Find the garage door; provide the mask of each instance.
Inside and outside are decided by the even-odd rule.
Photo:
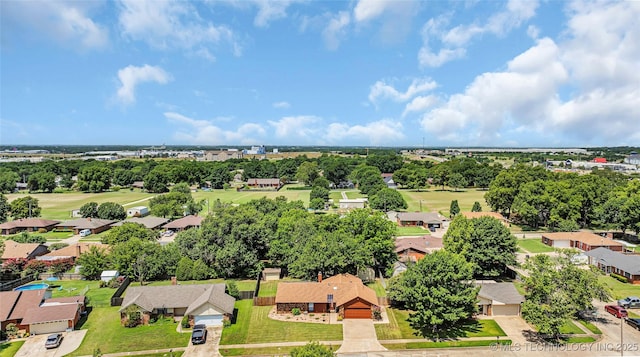
[[[519,305],[515,304],[511,304],[509,305],[493,305],[492,308],[492,315],[495,316],[518,316],[519,314]]]
[[[348,308],[346,309],[345,310],[345,318],[352,318],[357,319],[355,318],[364,319],[370,319],[371,317],[371,309],[369,308],[363,309],[365,308]]]
[[[68,321],[59,321],[57,322],[53,322],[37,324],[31,324],[29,329],[31,334],[48,334],[56,332],[65,332],[68,326]]]
[[[223,322],[223,316],[221,315],[201,315],[199,316],[195,316],[195,324],[203,324],[207,326],[222,326]]]

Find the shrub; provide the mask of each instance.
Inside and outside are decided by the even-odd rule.
[[[47,229],[43,228],[39,228],[38,231],[38,233],[44,234],[42,233],[47,233]]]
[[[626,283],[628,283],[628,279],[625,277],[614,273],[610,273],[610,276],[621,282]]]
[[[50,250],[54,251],[69,246],[69,244],[61,242],[57,242],[59,243],[54,243],[49,246]]]
[[[293,308],[291,311],[294,316],[300,315],[301,313],[300,309],[298,308]]]
[[[342,321],[343,320],[343,316],[342,315],[338,315],[337,320],[338,321]]]
[[[227,282],[227,293],[231,296],[238,300],[240,299],[240,294],[237,285],[235,281],[232,280]]]
[[[8,337],[16,337],[18,333],[18,328],[16,324],[14,323],[10,323],[6,325],[5,330],[6,333]]]
[[[382,318],[381,310],[379,308],[375,308],[373,311],[373,318],[376,320],[381,320]]]
[[[224,321],[223,319],[223,328],[226,328],[231,326],[231,321],[229,319],[225,319]]]
[[[186,315],[182,318],[181,323],[182,327],[185,328],[191,328],[189,320],[188,315]]]
[[[119,288],[122,284],[123,280],[119,279],[111,279],[107,284],[108,287],[111,288],[115,288],[115,289]]]

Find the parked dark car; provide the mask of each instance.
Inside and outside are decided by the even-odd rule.
[[[202,344],[206,342],[207,334],[207,330],[205,325],[204,325],[198,324],[200,325],[194,325],[191,337],[192,344]]]
[[[640,318],[627,318],[626,320],[627,324],[640,331]]]
[[[51,349],[59,347],[63,338],[62,334],[60,333],[55,333],[57,334],[53,334],[49,335],[46,341],[45,346],[46,349]]]

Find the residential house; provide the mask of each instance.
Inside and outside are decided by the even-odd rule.
[[[398,260],[402,262],[415,262],[421,259],[426,255],[436,250],[442,249],[443,245],[442,238],[438,238],[427,235],[420,237],[411,237],[397,238],[395,242],[396,247],[395,251],[398,256]]]
[[[164,225],[169,222],[169,219],[164,218],[160,217],[150,216],[146,216],[144,217],[133,217],[113,224],[112,227],[121,226],[125,223],[135,223],[140,224],[144,226],[149,229],[160,229]]]
[[[162,226],[165,230],[180,231],[195,227],[195,228],[199,228],[204,218],[199,216],[189,215],[173,221],[166,224]]]
[[[603,247],[615,251],[623,251],[624,245],[609,238],[588,232],[584,232],[566,232],[544,233],[542,235],[542,243],[557,248],[575,248],[584,251],[589,251],[599,247]]]
[[[91,247],[95,247],[105,251],[109,249],[109,245],[105,244],[97,243],[93,243],[77,242],[79,243],[72,244],[57,250],[52,251],[36,258],[38,260],[49,261],[53,261],[63,259],[72,259],[75,263],[75,261],[81,254],[86,253],[90,251]]]
[[[135,181],[131,184],[131,188],[144,189],[144,181]]]
[[[385,184],[386,184],[387,188],[393,189],[397,189],[397,185],[394,181],[392,177],[393,175],[393,173],[382,173],[381,175]]]
[[[81,230],[88,229],[90,230],[92,234],[97,234],[110,229],[112,224],[117,222],[113,220],[100,219],[96,218],[78,218],[78,219],[66,221],[58,224],[55,227],[56,230],[70,230],[74,231],[74,234],[79,234]]]
[[[490,316],[519,316],[521,311],[521,304],[525,301],[524,296],[522,296],[511,282],[503,282],[499,283],[494,281],[477,281],[476,284],[481,287],[478,296],[478,305],[480,314]]]
[[[613,273],[627,278],[628,282],[632,284],[640,284],[640,255],[625,254],[602,247],[598,247],[583,254],[588,257],[588,263],[597,267],[606,273]]]
[[[501,214],[497,212],[461,212],[462,215],[468,219],[471,219],[483,217],[492,217],[499,220],[503,225],[508,226],[509,223],[507,219]]]
[[[340,274],[323,280],[320,274],[317,282],[293,282],[289,283],[281,282],[278,286],[276,297],[277,313],[289,313],[293,308],[297,308],[301,311],[312,313],[322,313],[336,311],[345,318],[361,318],[372,319],[372,310],[378,307],[378,302],[375,291],[363,284],[361,279],[350,274]]]
[[[132,207],[128,209],[127,210],[127,216],[130,217],[144,217],[148,215],[149,213],[149,208],[145,206],[135,206],[137,207]]]
[[[18,259],[20,258],[29,260],[34,259],[39,256],[46,254],[49,250],[45,245],[37,243],[18,243],[9,239],[4,241],[4,250],[1,257],[2,263],[10,259]]]
[[[353,209],[358,209],[365,208],[367,204],[368,200],[367,198],[356,198],[352,199],[340,199],[339,202],[339,208],[342,209],[348,210]]]
[[[151,318],[160,315],[180,317],[187,315],[192,324],[204,324],[208,326],[222,326],[224,319],[230,319],[233,314],[235,298],[225,293],[226,285],[222,284],[207,284],[156,286],[128,287],[120,310],[122,323],[126,322],[127,318],[126,309],[131,306],[136,306],[142,314],[142,323],[147,325]]]
[[[50,220],[38,218],[24,218],[11,221],[0,224],[0,234],[4,235],[8,235],[13,234],[24,231],[31,232],[37,232],[41,230],[49,231],[55,227],[61,221]]]
[[[50,293],[43,289],[37,290],[13,291],[0,292],[0,324],[3,331],[8,323],[15,323],[20,330],[24,330],[31,334],[44,334],[60,332],[75,328],[81,313],[85,308],[85,296],[77,296],[58,298],[50,298]]]
[[[258,189],[279,190],[283,185],[282,181],[278,178],[248,178],[246,185],[253,189]]]
[[[399,212],[396,216],[397,224],[400,226],[417,226],[429,229],[433,232],[439,229],[447,228],[449,224],[450,220],[436,212]]]

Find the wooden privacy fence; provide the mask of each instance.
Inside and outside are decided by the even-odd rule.
[[[34,280],[34,276],[28,276],[26,277],[9,281],[2,281],[0,284],[0,291],[8,291],[12,290],[12,289],[30,282]]]
[[[387,297],[377,297],[378,301],[378,306],[388,306],[390,305],[389,300]]]
[[[254,291],[239,291],[239,294],[240,300],[251,299],[253,299],[255,295]]]
[[[253,298],[254,306],[270,306],[275,305],[276,296],[265,297],[261,297],[257,296]]]
[[[121,285],[112,296],[111,299],[111,306],[121,306],[122,304],[123,298],[121,297],[125,290],[126,290],[130,283],[130,281],[129,277],[126,277],[123,281]]]

